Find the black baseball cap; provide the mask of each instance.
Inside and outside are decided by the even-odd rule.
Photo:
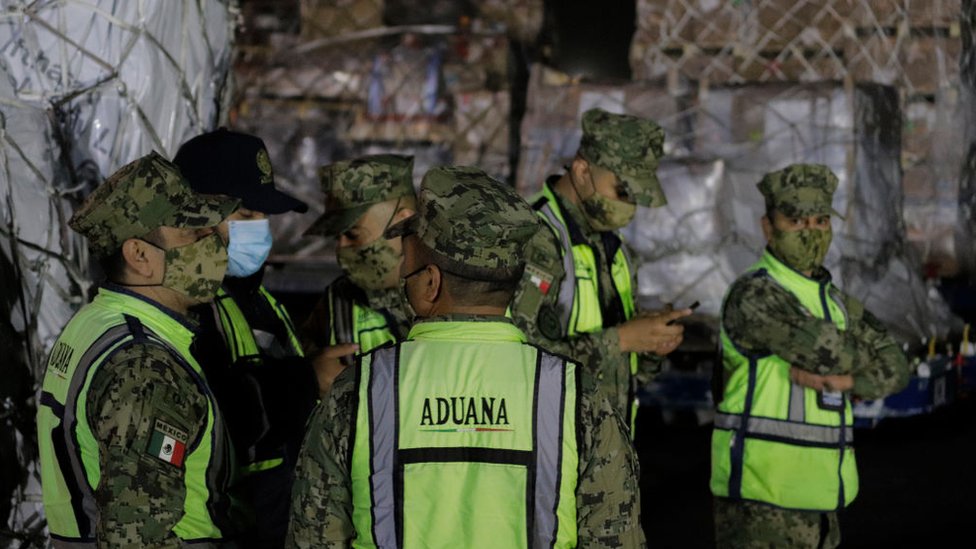
[[[309,206],[304,202],[280,191],[275,187],[271,162],[263,140],[255,136],[231,131],[225,128],[220,129],[194,137],[182,145],[173,160],[194,191],[204,194],[222,194],[241,199],[241,205],[245,208],[268,214],[278,214],[290,211],[305,213]]]

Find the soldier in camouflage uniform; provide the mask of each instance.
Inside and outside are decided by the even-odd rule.
[[[195,325],[186,315],[190,306],[214,298],[227,265],[226,247],[214,227],[239,205],[235,199],[193,193],[175,166],[153,152],[120,169],[93,192],[68,224],[87,238],[91,252],[99,258],[107,279],[91,303],[83,307],[69,322],[53,347],[43,382],[38,418],[43,500],[54,547],[179,547],[192,540],[214,548],[234,536],[238,523],[229,490],[232,473],[232,451],[223,418],[200,367],[189,352]]]
[[[592,109],[582,115],[583,136],[577,155],[565,174],[550,176],[539,195],[528,200],[548,228],[539,232],[526,251],[527,266],[512,307],[513,317],[533,342],[581,361],[584,369],[584,383],[600,387],[623,416],[633,422],[636,389],[647,383],[658,369],[662,358],[679,346],[684,328],[679,324],[667,325],[671,321],[691,313],[690,309],[638,312],[636,293],[637,264],[617,232],[635,216],[636,206],[657,207],[667,203],[655,172],[663,152],[664,132],[654,121]]]
[[[718,547],[836,547],[840,540],[836,511],[848,505],[857,493],[858,481],[852,446],[851,397],[874,399],[896,392],[906,385],[909,374],[906,358],[880,321],[854,298],[837,290],[822,263],[831,242],[831,200],[838,181],[826,166],[796,164],[766,175],[758,185],[767,206],[761,225],[768,244],[760,261],[732,284],[721,312],[722,367],[712,450],[712,490],[715,495],[716,538]]]
[[[427,173],[421,186],[418,214],[391,228],[387,233],[403,235],[404,263],[401,269],[403,292],[418,318],[405,341],[364,354],[356,366],[340,374],[326,400],[313,414],[299,461],[288,541],[298,547],[347,547],[352,544],[409,547],[436,546],[471,547],[644,547],[640,523],[637,461],[622,419],[605,398],[585,391],[578,383],[579,364],[527,344],[525,335],[504,314],[524,267],[524,247],[540,226],[528,205],[509,188],[472,167],[441,167]]]
[[[325,199],[325,212],[305,233],[336,238],[336,257],[345,274],[328,285],[312,313],[299,332],[307,356],[312,357],[324,392],[338,373],[350,362],[352,353],[364,353],[383,344],[402,339],[409,327],[398,289],[398,276],[402,255],[400,237],[386,238],[383,233],[389,226],[414,214],[415,200],[412,175],[413,157],[383,154],[342,161],[320,168],[320,180]]]

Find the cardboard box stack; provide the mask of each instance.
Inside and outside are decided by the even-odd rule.
[[[773,82],[799,83],[829,81],[852,83],[869,82],[890,85],[897,89],[903,125],[904,215],[909,241],[942,276],[957,272],[956,214],[951,206],[958,200],[958,177],[964,148],[958,145],[967,140],[964,111],[973,104],[960,95],[960,69],[964,46],[961,23],[962,0],[756,0],[750,2],[709,0],[638,0],[638,22],[631,50],[631,64],[635,80],[666,83],[671,90],[682,93],[691,88],[705,88],[716,85]]]
[[[321,207],[316,167],[354,156],[387,152],[414,155],[417,180],[432,165],[458,163],[479,165],[503,181],[510,176],[509,34],[537,32],[528,27],[506,28],[501,6],[541,15],[540,0],[500,0],[479,6],[489,17],[471,7],[472,16],[454,17],[459,8],[453,2],[438,2],[434,13],[411,12],[409,3],[390,0],[303,0],[300,20],[281,22],[270,27],[301,31],[273,35],[259,45],[246,44],[236,69],[239,99],[234,126],[265,137],[280,184],[309,201],[314,212],[276,224],[276,255],[325,260],[329,254],[322,242],[300,238]],[[262,17],[271,17],[274,12],[262,11]],[[444,17],[456,19],[444,25]]]
[[[318,39],[336,37],[354,32],[383,27],[383,20],[384,0],[301,0],[301,36],[303,42]]]

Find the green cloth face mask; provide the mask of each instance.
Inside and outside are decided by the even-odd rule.
[[[593,195],[581,201],[582,209],[591,227],[597,231],[605,231],[614,230],[624,227],[634,218],[636,211],[636,205],[621,201],[608,198],[595,192]]]
[[[428,267],[425,265],[404,276],[399,278],[399,290],[405,314],[409,323],[412,324],[417,321],[420,317],[415,309],[409,300],[406,285],[408,280],[424,271]]]
[[[593,193],[584,200],[578,190],[575,178],[571,178],[572,187],[579,200],[583,215],[592,229],[599,232],[619,229],[627,225],[634,218],[636,211],[636,205],[624,201],[611,199],[598,193],[595,188],[595,183],[591,177],[590,183]]]
[[[216,295],[224,277],[228,263],[227,248],[221,236],[215,232],[190,244],[178,247],[167,249],[145,240],[150,245],[164,251],[164,275],[160,284],[133,285],[136,286],[160,286],[168,288],[189,297],[194,303],[202,303],[212,300]]]
[[[395,284],[401,257],[390,245],[388,240],[381,237],[371,243],[360,247],[346,247],[337,249],[337,260],[340,266],[347,274],[352,282],[363,289],[372,290],[377,290],[389,288]]]
[[[822,265],[832,239],[832,234],[831,230],[805,229],[794,231],[784,231],[774,228],[772,234],[772,238],[770,242],[770,247],[776,256],[786,264],[796,270],[802,272],[812,271]]]

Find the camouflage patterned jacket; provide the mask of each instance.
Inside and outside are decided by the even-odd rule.
[[[187,469],[182,457],[167,461],[152,452],[162,424],[171,433],[180,433],[189,457],[205,435],[211,437],[212,453],[205,480],[209,493],[207,508],[212,519],[226,537],[232,537],[241,525],[239,505],[231,495],[232,465],[233,461],[231,444],[221,414],[215,409],[213,429],[208,425],[209,389],[201,385],[203,378],[194,378],[180,362],[191,358],[174,356],[174,350],[157,344],[138,340],[107,357],[96,369],[85,395],[87,421],[98,444],[97,463],[100,481],[94,491],[97,513],[96,534],[99,545],[116,547],[131,546],[164,548],[184,546],[173,530],[183,517],[187,493]],[[115,285],[107,284],[89,307],[104,303],[106,295],[114,298],[110,305],[131,316],[139,322],[152,327],[166,326],[188,342],[193,327],[185,317]]]
[[[638,267],[630,250],[615,232],[597,232],[590,229],[579,209],[552,191],[567,223],[566,228],[572,242],[588,244],[594,252],[599,268],[599,302],[603,310],[604,330],[567,337],[559,321],[561,317],[559,301],[560,287],[566,277],[560,239],[552,230],[541,229],[526,247],[527,268],[514,297],[512,311],[515,322],[528,335],[529,340],[545,348],[579,361],[584,367],[584,386],[600,388],[623,417],[629,417],[631,384],[630,355],[619,351],[619,336],[615,326],[625,320],[619,305],[620,300],[611,277],[608,248],[623,247],[631,271],[633,292],[637,290],[636,275]],[[660,369],[661,358],[648,353],[641,354],[636,379],[637,388],[647,384]],[[538,210],[544,202],[544,197],[534,201],[533,208]],[[546,183],[550,190],[557,176],[551,176]]]
[[[347,369],[337,378],[330,394],[314,412],[309,424],[297,469],[287,547],[350,547],[355,535],[350,474],[351,432],[356,413],[355,374]],[[580,411],[577,425],[579,440],[579,481],[576,498],[577,506],[578,546],[583,547],[644,547],[645,542],[640,523],[639,469],[636,454],[626,435],[626,425],[606,400],[583,394],[580,400]],[[471,317],[451,316],[426,321],[451,320],[471,320]]]
[[[866,399],[879,398],[897,391],[907,385],[909,370],[905,356],[883,324],[856,299],[829,285],[833,297],[845,307],[848,316],[846,330],[840,330],[830,321],[816,318],[809,314],[794,295],[768,278],[747,275],[735,280],[724,302],[722,323],[730,339],[747,352],[766,352],[778,355],[794,366],[819,375],[850,374],[854,380],[853,394]],[[830,282],[831,274],[821,267],[812,277],[817,280]]]

